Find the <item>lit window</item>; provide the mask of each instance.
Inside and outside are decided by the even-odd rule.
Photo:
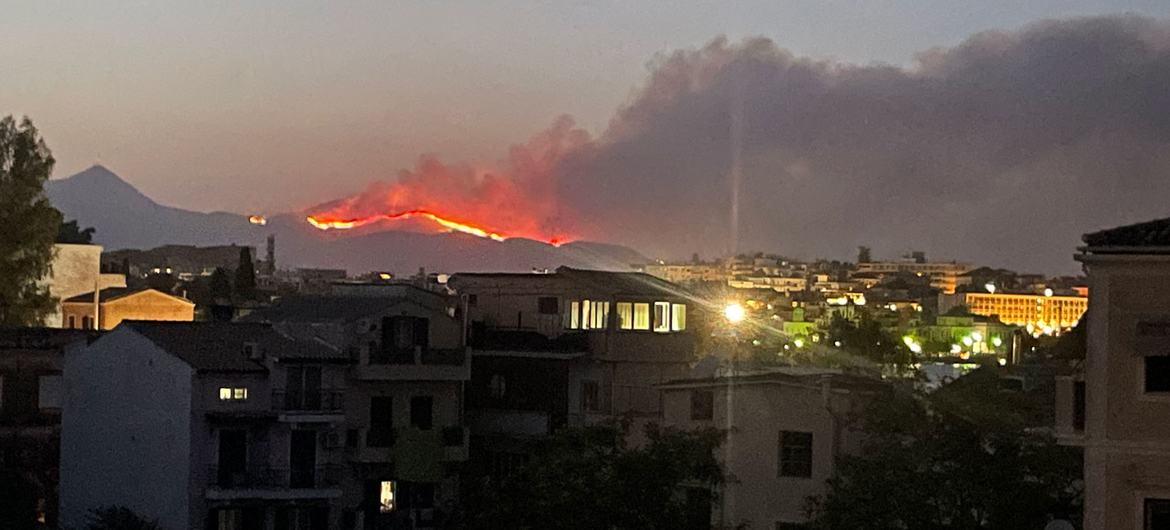
[[[247,388],[241,387],[219,387],[219,399],[222,401],[243,401],[247,399]]]
[[[581,301],[581,310],[582,312],[580,320],[581,324],[581,329],[589,329],[591,321],[591,303],[588,299]]]
[[[633,306],[634,311],[633,318],[633,329],[638,330],[646,330],[650,329],[650,320],[649,316],[650,310],[650,304],[646,303],[635,303]]]
[[[633,308],[631,303],[627,302],[618,302],[616,306],[618,318],[618,328],[625,330],[633,329]]]
[[[591,301],[590,316],[590,327],[593,329],[605,329],[607,325],[609,309],[609,301]]]
[[[380,485],[379,504],[379,513],[389,513],[395,510],[396,504],[395,492],[396,486],[395,481],[381,481]]]
[[[684,331],[686,328],[686,306],[683,304],[672,304],[671,315],[672,322],[671,327],[672,331]]]
[[[656,332],[670,332],[670,322],[669,318],[670,310],[670,302],[654,302],[654,323],[653,330]]]
[[[571,301],[570,306],[568,328],[571,329],[579,329],[580,325],[579,319],[580,303],[577,301]]]

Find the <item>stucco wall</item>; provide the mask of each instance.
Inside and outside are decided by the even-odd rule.
[[[91,292],[97,287],[101,286],[100,261],[102,247],[98,245],[66,244],[54,244],[55,257],[52,262],[52,269],[49,276],[44,280],[53,296],[61,300],[87,292]],[[62,315],[59,308],[46,318],[45,325],[49,327],[63,327]]]
[[[125,506],[144,516],[157,519],[165,529],[184,529],[188,527],[188,456],[190,447],[191,371],[187,365],[155,347],[152,343],[127,328],[109,333],[89,346],[68,351],[65,358],[65,405],[63,409],[60,478],[62,525],[80,527],[89,509],[110,505]]]

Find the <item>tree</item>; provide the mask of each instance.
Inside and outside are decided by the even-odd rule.
[[[36,497],[34,488],[25,477],[13,469],[0,468],[0,498],[5,499],[0,504],[0,528],[19,530],[36,528]]]
[[[1081,455],[1075,448],[1060,446],[1049,436],[1027,428],[1042,423],[1043,410],[1050,397],[1002,391],[995,371],[983,368],[928,395],[906,389],[874,401],[863,417],[867,438],[860,452],[842,459],[824,497],[812,501],[809,506],[815,517],[815,528],[898,529],[908,530],[961,529],[1042,528],[1051,518],[1070,518],[1079,513],[1081,494]]]
[[[480,494],[469,499],[467,514],[475,514],[464,523],[469,528],[506,528],[529,529],[555,527],[565,529],[683,529],[708,526],[713,493],[723,480],[721,468],[715,454],[723,439],[723,433],[714,429],[686,431],[649,425],[646,430],[646,443],[638,448],[627,445],[627,426],[610,423],[560,431],[544,444],[528,462],[498,482],[489,484],[494,479],[483,479],[470,490]]]
[[[161,526],[155,521],[146,519],[127,508],[119,506],[108,506],[92,510],[87,517],[86,530],[161,530]]]
[[[230,303],[232,295],[232,286],[228,279],[226,271],[218,266],[213,272],[209,279],[209,296],[213,305],[217,304]]]
[[[80,228],[77,220],[71,220],[61,224],[57,234],[56,243],[73,244],[91,244],[96,228],[90,227],[83,229]]]
[[[913,362],[915,356],[898,340],[884,330],[880,322],[872,318],[869,313],[859,309],[860,317],[856,322],[835,313],[830,322],[827,341],[831,344],[840,343],[843,350],[849,353],[878,364],[902,368]]]
[[[25,117],[18,125],[10,115],[0,120],[0,228],[0,286],[0,326],[26,326],[39,324],[56,308],[56,300],[40,281],[50,273],[54,249],[53,244],[62,220],[59,212],[52,207],[44,192],[44,184],[51,174],[54,162],[50,151],[29,119]]]
[[[256,280],[255,279],[255,266],[248,247],[240,248],[239,263],[235,273],[235,281],[234,286],[236,295],[244,299],[252,299],[255,293]]]

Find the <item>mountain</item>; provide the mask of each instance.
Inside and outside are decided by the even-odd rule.
[[[275,234],[278,266],[282,268],[309,267],[345,268],[352,273],[391,271],[401,275],[412,273],[422,266],[428,270],[449,272],[514,271],[526,272],[536,268],[553,268],[562,265],[584,268],[619,270],[648,260],[635,251],[618,245],[590,242],[573,242],[557,247],[533,240],[514,238],[499,242],[459,233],[431,234],[397,230],[330,231],[323,232],[308,225],[300,213],[287,213],[269,217],[266,226],[252,225],[245,215],[224,212],[202,213],[158,204],[105,167],[94,166],[68,178],[48,181],[46,188],[49,198],[67,219],[77,219],[80,225],[96,227],[95,241],[110,250],[128,248],[147,249],[169,244],[181,244],[202,246],[231,244],[252,245],[262,250],[266,236]]]

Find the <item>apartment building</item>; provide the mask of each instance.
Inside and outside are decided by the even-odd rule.
[[[916,253],[913,257],[901,260],[889,261],[861,262],[857,264],[856,272],[862,274],[888,275],[898,273],[908,273],[929,278],[931,286],[945,293],[954,293],[960,276],[974,268],[971,264],[953,261],[947,262],[927,262],[924,254]]]
[[[1088,297],[1071,292],[1056,293],[1051,288],[1038,293],[1030,292],[987,292],[983,291],[961,292],[939,295],[939,311],[944,313],[957,306],[965,306],[973,314],[997,318],[1005,324],[1027,328],[1028,333],[1039,334],[1056,334],[1075,326],[1084,314],[1088,306]]]
[[[1160,530],[1170,528],[1170,424],[1165,420],[1170,417],[1170,311],[1166,303],[1170,298],[1170,218],[1086,234],[1078,258],[1088,275],[1090,311],[1088,315],[1087,346],[1083,383],[1075,378],[1062,380],[1057,430],[1066,442],[1084,444],[1085,509],[1084,528],[1088,530]]]
[[[110,287],[96,292],[90,291],[61,301],[61,309],[63,320],[63,327],[74,329],[90,329],[111,330],[124,320],[149,320],[190,321],[194,320],[195,304],[187,299],[150,288],[142,288]]]
[[[706,427],[728,430],[720,455],[728,479],[717,494],[711,517],[712,528],[782,529],[799,527],[808,521],[805,509],[807,498],[826,493],[825,481],[832,476],[839,456],[860,449],[861,435],[854,418],[882,387],[874,381],[828,369],[791,367],[755,372],[725,372],[711,376],[676,380],[659,386],[663,394],[665,425],[690,429]]]
[[[644,268],[644,273],[672,283],[685,284],[700,282],[713,282],[720,283],[728,281],[732,276],[732,271],[725,265],[721,263],[660,263],[647,264]]]
[[[346,286],[344,295],[307,295],[283,298],[269,308],[253,313],[247,319],[268,322],[290,336],[329,344],[353,360],[347,376],[345,398],[345,454],[352,484],[345,490],[345,505],[353,514],[342,520],[343,527],[368,529],[393,528],[423,529],[438,526],[451,512],[459,494],[458,467],[469,458],[469,432],[464,426],[464,386],[470,378],[470,361],[464,337],[463,311],[457,298],[407,284],[391,283],[363,287]]]
[[[349,507],[342,502],[346,481],[344,443],[345,416],[343,396],[346,372],[351,361],[345,353],[318,342],[292,339],[267,325],[212,322],[125,322],[88,346],[66,354],[64,371],[65,393],[61,440],[61,515],[65,526],[81,526],[90,509],[118,504],[157,521],[165,528],[257,529],[280,528],[326,529],[340,527]]]
[[[695,351],[694,319],[702,314],[701,308],[679,287],[648,274],[594,271],[562,267],[548,274],[455,274],[448,282],[466,303],[473,359],[472,378],[468,390],[468,418],[478,449],[490,454],[484,458],[509,458],[509,452],[518,450],[512,439],[545,435],[560,427],[581,425],[601,419],[627,415],[641,422],[659,419],[663,408],[657,384],[685,376]]]
[[[126,287],[125,274],[101,273],[101,264],[102,246],[87,244],[53,244],[54,254],[50,274],[41,281],[47,286],[51,295],[60,300],[64,300],[81,294],[111,287]],[[60,307],[45,318],[44,326],[57,328],[67,327]]]
[[[12,491],[24,491],[25,496],[6,497],[3,501],[16,512],[29,514],[28,524],[38,523],[53,528],[58,527],[57,509],[58,469],[62,399],[62,366],[65,349],[76,342],[82,344],[99,336],[94,332],[45,328],[12,328],[0,330],[0,469],[15,474],[4,478],[16,482]]]

